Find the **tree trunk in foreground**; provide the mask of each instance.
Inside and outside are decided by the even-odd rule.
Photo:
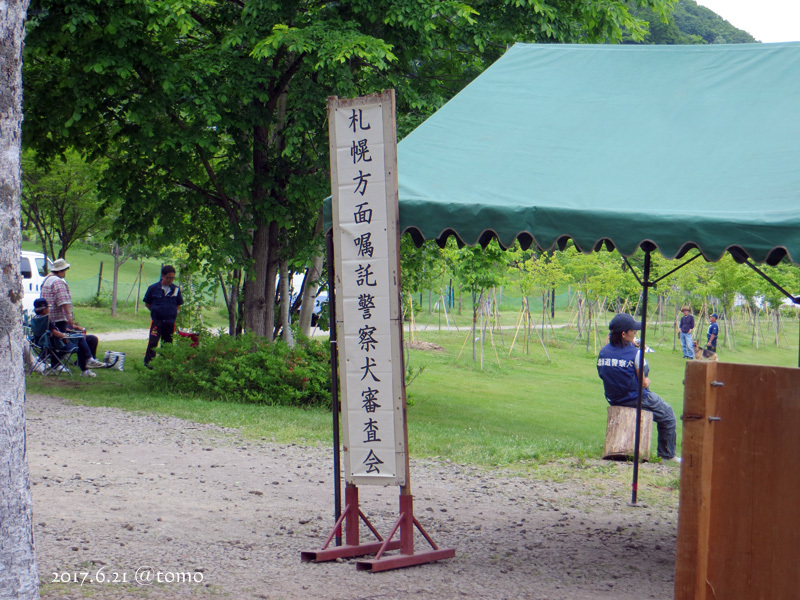
[[[322,274],[323,260],[323,255],[313,257],[304,288],[299,320],[299,330],[307,337],[311,336],[312,327],[311,323],[316,302],[316,298],[320,285],[320,278]]]
[[[0,387],[0,599],[30,600],[39,597],[38,577],[33,537],[32,506],[25,443],[25,383],[23,367],[22,304],[23,293],[19,271],[20,249],[20,146],[22,114],[22,90],[21,71],[24,24],[28,0],[4,0],[0,5],[0,125],[0,379],[3,383]]]
[[[324,247],[319,248],[319,255],[315,255],[312,260],[312,264],[308,271],[303,291],[303,295],[299,319],[299,329],[306,337],[310,336],[312,327],[311,324],[317,293],[320,286],[320,279],[322,275],[323,259]],[[324,226],[322,212],[320,209],[314,231],[315,236],[321,234]]]
[[[288,262],[282,259],[279,264],[280,281],[279,290],[281,299],[280,304],[279,325],[281,332],[281,339],[286,342],[290,348],[294,348],[295,344],[292,331],[290,325],[290,316],[291,296],[289,286],[289,277]]]

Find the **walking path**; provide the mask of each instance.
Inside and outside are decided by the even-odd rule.
[[[569,458],[554,464],[564,476],[552,482],[524,468],[510,473],[431,459],[412,459],[415,516],[440,547],[457,549],[454,559],[382,573],[358,571],[354,560],[301,563],[301,552],[320,549],[334,524],[332,454],[330,448],[245,439],[239,431],[165,416],[126,412],[116,408],[80,406],[56,397],[31,394],[26,399],[28,456],[35,517],[36,548],[44,600],[209,600],[228,598],[247,600],[463,599],[478,600],[637,600],[672,597],[677,517],[677,491],[667,494],[653,483],[676,471],[673,465],[652,462],[642,465],[642,506],[629,508],[627,486],[619,480],[631,468],[628,464]],[[385,535],[397,518],[397,489],[363,485],[359,505],[379,532]],[[421,536],[415,536],[414,548],[423,551],[429,547]],[[363,542],[375,538],[362,526]]]

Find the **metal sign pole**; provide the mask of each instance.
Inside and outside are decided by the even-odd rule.
[[[638,393],[636,411],[636,418],[634,452],[634,458],[631,505],[637,505],[638,487],[638,479],[641,433],[641,419],[644,384],[644,371],[646,340],[646,332],[648,301],[648,289],[651,284],[650,279],[651,253],[648,250],[645,254],[643,281],[642,320],[642,325],[638,355],[639,355],[638,376]]]
[[[328,267],[329,319],[330,358],[331,380],[331,396],[333,428],[333,464],[334,486],[334,503],[335,521],[338,521],[341,515],[341,481],[339,412],[338,375],[338,348],[337,343],[335,297],[335,273],[332,229],[325,234]],[[336,534],[336,546],[341,546],[342,541],[340,528]]]

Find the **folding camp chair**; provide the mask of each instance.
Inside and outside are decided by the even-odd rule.
[[[40,372],[45,375],[66,373],[72,375],[70,367],[76,367],[75,358],[78,349],[77,345],[65,344],[63,340],[53,336],[50,330],[50,321],[48,316],[42,315],[33,317],[30,321],[30,327],[31,335],[29,339],[32,353],[37,357],[31,369]]]
[[[43,356],[43,350],[34,337],[28,315],[25,312],[24,316],[23,327],[25,347],[24,346],[25,366],[25,374],[27,375],[33,372],[44,373],[46,366],[45,356]]]

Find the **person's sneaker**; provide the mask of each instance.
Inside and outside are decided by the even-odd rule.
[[[665,460],[673,462],[681,463],[682,461],[681,457],[675,456]]]
[[[62,365],[57,365],[51,369],[48,373],[55,374],[57,375],[63,373],[69,373],[68,369]]]
[[[81,376],[86,377],[96,377],[96,373],[88,369],[81,372]]]
[[[104,368],[108,365],[106,363],[98,360],[94,358],[90,358],[87,362],[87,367],[92,368]]]
[[[44,374],[45,370],[45,367],[43,363],[39,363],[33,368],[33,372],[35,372],[39,374]]]

